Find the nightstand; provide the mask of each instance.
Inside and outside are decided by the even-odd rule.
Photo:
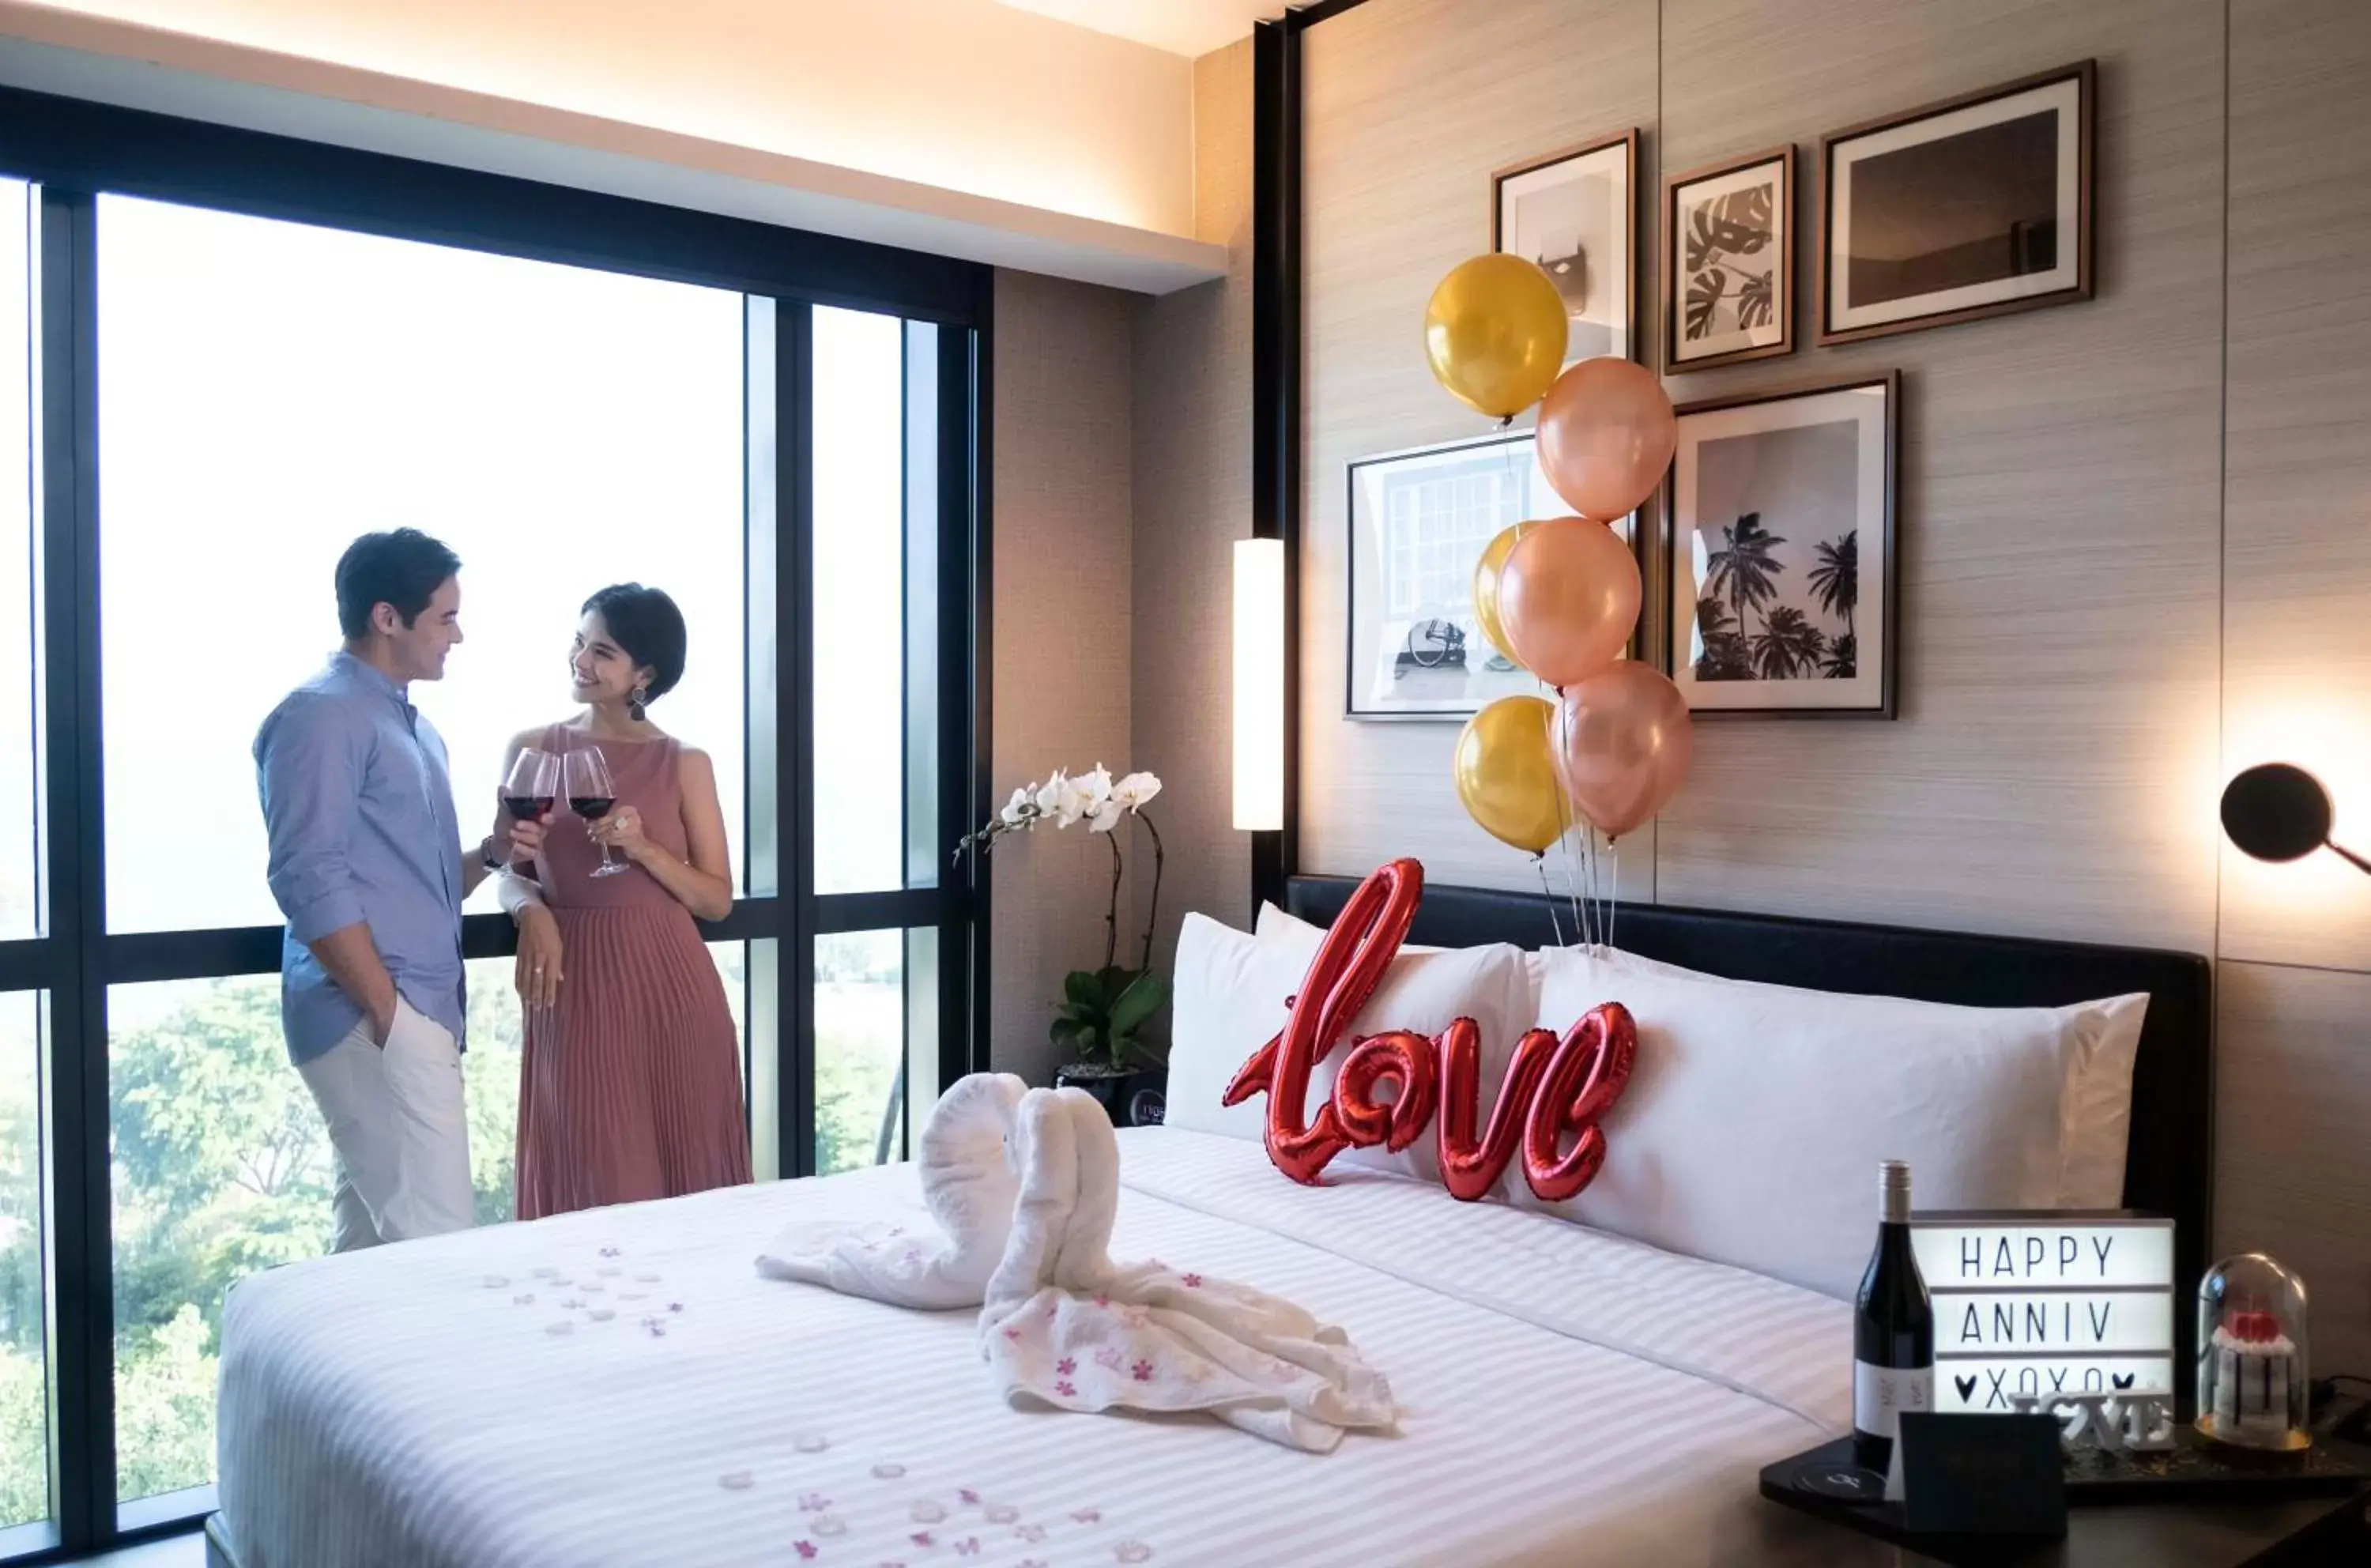
[[[2309,1568],[2322,1564],[2357,1568],[2371,1562],[2371,1483],[2349,1495],[2340,1493],[2254,1503],[2099,1503],[2069,1507],[2066,1537],[2039,1543],[2007,1544],[1999,1538],[1927,1539],[1893,1547],[1885,1561],[1910,1568]],[[1791,1493],[1792,1473],[1799,1459],[1790,1458],[1763,1470],[1764,1498],[1823,1517],[1833,1517],[1828,1505],[1810,1506]],[[2371,1470],[2371,1451],[2323,1439],[2335,1455]],[[1859,1562],[1841,1546],[1846,1537],[1861,1546],[1878,1546],[1876,1539],[1847,1525],[1836,1524],[1840,1556]],[[1832,1447],[1848,1454],[1848,1439]]]

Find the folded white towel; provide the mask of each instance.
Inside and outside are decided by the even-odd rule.
[[[1276,1297],[1154,1262],[1116,1266],[1106,1252],[1117,1196],[1117,1149],[1108,1115],[1091,1096],[1067,1090],[1030,1091],[1019,1108],[1015,1130],[1024,1172],[1020,1205],[1006,1253],[989,1284],[980,1323],[982,1349],[1008,1401],[1084,1411],[1202,1412],[1271,1441],[1314,1452],[1331,1451],[1347,1428],[1390,1428],[1397,1415],[1386,1378],[1362,1362],[1344,1333]]]
[[[1318,1453],[1332,1450],[1347,1428],[1388,1429],[1397,1419],[1387,1379],[1362,1361],[1343,1332],[1278,1297],[1154,1262],[1116,1266],[1107,1251],[1118,1195],[1117,1145],[1104,1108],[1078,1090],[1021,1091],[1017,1079],[979,1075],[959,1081],[934,1110],[923,1136],[924,1201],[947,1230],[946,1239],[893,1234],[885,1227],[792,1226],[759,1261],[760,1272],[911,1307],[981,1305],[980,1343],[1000,1390],[1011,1403],[1084,1411],[1203,1412],[1268,1440]],[[983,1265],[982,1251],[992,1236],[1001,1251]]]
[[[923,1199],[941,1233],[928,1237],[878,1223],[854,1227],[826,1221],[796,1223],[783,1231],[757,1261],[761,1274],[824,1286],[838,1291],[927,1311],[975,1308],[1005,1251],[1020,1185],[1017,1162],[1008,1146],[1014,1111],[1028,1087],[1011,1074],[975,1074],[962,1078],[941,1097],[921,1134],[919,1161]]]

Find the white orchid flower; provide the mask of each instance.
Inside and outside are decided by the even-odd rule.
[[[1107,767],[1099,763],[1092,772],[1080,778],[1076,782],[1081,790],[1088,813],[1092,814],[1100,811],[1113,794],[1113,778]]]
[[[1058,828],[1066,828],[1079,821],[1093,808],[1086,782],[1058,773],[1039,797],[1041,804],[1046,804],[1050,791],[1051,802],[1047,807]]]
[[[1129,812],[1139,811],[1161,793],[1162,785],[1159,778],[1151,773],[1140,771],[1130,774],[1119,780],[1111,791],[1111,801]]]
[[[1025,827],[1038,814],[1032,790],[1026,785],[1015,790],[1000,814],[1000,820],[1008,828],[1018,829]]]
[[[1107,799],[1099,806],[1093,809],[1089,817],[1091,831],[1096,833],[1111,832],[1126,814],[1124,807],[1115,799]]]
[[[1042,816],[1060,818],[1063,803],[1070,788],[1070,782],[1058,768],[1035,791],[1034,801]]]

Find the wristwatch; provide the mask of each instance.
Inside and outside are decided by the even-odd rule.
[[[494,854],[494,837],[490,834],[481,842],[480,853],[480,863],[489,872],[503,870],[503,861]]]

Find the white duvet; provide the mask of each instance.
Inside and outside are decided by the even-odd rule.
[[[220,1498],[241,1568],[495,1568],[499,1565],[968,1564],[1068,1568],[1113,1563],[1255,1565],[1845,1562],[1875,1546],[1759,1499],[1758,1469],[1849,1424],[1849,1309],[1837,1300],[1497,1205],[1460,1205],[1437,1187],[1365,1170],[1306,1190],[1275,1173],[1258,1144],[1167,1128],[1122,1134],[1123,1188],[1114,1248],[1257,1284],[1347,1329],[1399,1396],[1402,1430],[1316,1457],[1253,1442],[1205,1420],[1010,1409],[982,1378],[972,1313],[926,1314],[758,1278],[751,1259],[785,1224],[802,1217],[915,1219],[922,1211],[910,1166],[748,1188],[474,1231],[279,1269],[239,1286],[226,1309],[220,1409]]]

